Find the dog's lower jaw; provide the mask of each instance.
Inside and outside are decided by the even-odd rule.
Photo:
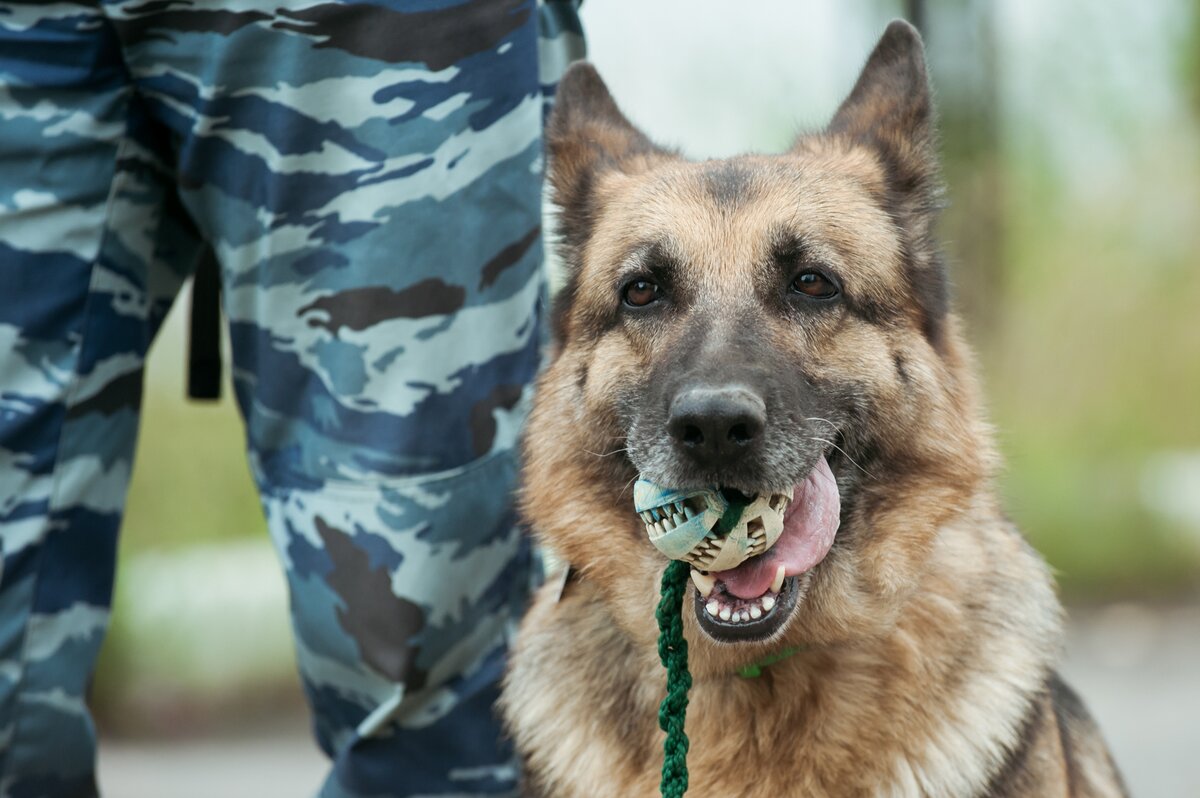
[[[779,579],[779,587],[755,599],[746,600],[715,591],[706,596],[698,588],[692,591],[691,608],[701,632],[707,637],[719,643],[756,642],[768,643],[777,639],[785,633],[799,604],[801,604],[811,578],[809,573]],[[685,602],[684,613],[689,612]]]

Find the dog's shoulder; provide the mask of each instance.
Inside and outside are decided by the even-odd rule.
[[[1072,796],[1080,798],[1127,798],[1128,792],[1099,729],[1083,702],[1070,686],[1055,673],[1049,684],[1064,760],[1067,767]]]
[[[525,618],[505,678],[500,708],[523,760],[526,777],[523,796],[574,796],[573,786],[588,785],[589,795],[622,795],[618,785],[638,784],[654,766],[658,693],[635,680],[637,655],[629,637],[614,625],[611,615],[598,609],[603,600],[595,585],[573,573],[562,580],[551,580],[537,593]]]
[[[1009,748],[1005,760],[980,798],[1018,798],[1031,795],[1062,795],[1071,798],[1128,798],[1128,792],[1096,725],[1080,698],[1057,672],[1052,672],[1046,679],[1045,689],[1030,703],[1019,733]]]

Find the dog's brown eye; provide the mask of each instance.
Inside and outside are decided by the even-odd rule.
[[[797,276],[790,285],[792,290],[810,297],[821,299],[828,299],[838,294],[838,288],[834,283],[823,275],[815,271],[806,271]]]
[[[623,299],[626,304],[633,307],[642,307],[657,301],[661,295],[661,290],[658,285],[645,280],[636,280],[626,285],[623,291]]]

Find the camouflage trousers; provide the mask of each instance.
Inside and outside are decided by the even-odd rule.
[[[334,763],[322,796],[512,794],[515,771],[492,711],[509,631],[528,589],[532,559],[512,516],[513,450],[540,344],[542,123],[558,74],[583,45],[573,2],[523,0],[133,0],[0,2],[0,796],[94,796],[95,738],[84,695],[109,614],[119,525],[137,431],[145,353],[181,285],[202,257],[218,261],[232,345],[234,387],[268,524],[288,579],[298,660],[320,745]]]

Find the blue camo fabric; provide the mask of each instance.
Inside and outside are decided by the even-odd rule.
[[[511,512],[515,441],[538,360],[543,285],[541,224],[542,124],[558,76],[584,45],[573,2],[523,0],[382,0],[344,3],[289,0],[58,2],[0,2],[0,797],[96,795],[94,729],[84,702],[88,679],[108,621],[118,530],[135,444],[145,353],[181,285],[206,252],[218,260],[232,344],[234,385],[268,525],[288,578],[297,655],[320,746],[334,763],[321,796],[505,795],[515,792],[515,768],[492,711],[509,635],[528,590],[533,560]]]

